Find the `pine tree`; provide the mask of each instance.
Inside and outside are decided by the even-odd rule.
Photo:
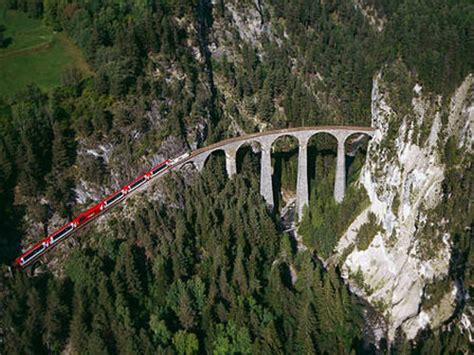
[[[196,324],[196,313],[192,306],[192,302],[190,297],[187,291],[183,291],[181,295],[179,301],[178,310],[177,315],[182,326],[185,330],[189,330],[193,328]]]
[[[6,47],[8,43],[7,40],[7,39],[4,33],[6,29],[7,28],[3,25],[0,25],[0,48],[2,48]]]
[[[12,164],[4,143],[2,139],[0,139],[0,200],[2,195],[6,190],[7,188],[7,184],[9,181],[11,176],[12,170]]]
[[[44,319],[44,327],[43,340],[49,350],[58,354],[63,349],[64,343],[67,338],[68,331],[67,333],[69,318],[69,309],[66,303],[67,301],[61,285],[58,281],[53,281],[51,278],[48,283],[47,307]]]
[[[301,354],[311,354],[315,352],[315,346],[313,342],[311,334],[311,330],[315,328],[311,321],[310,308],[310,304],[308,296],[305,292],[300,296],[301,300],[298,303],[298,315],[296,319],[296,324],[294,344],[294,353]]]
[[[23,331],[21,335],[21,345],[25,353],[32,353],[36,351],[44,351],[44,345],[43,347],[41,336],[43,328],[42,319],[44,313],[43,303],[41,299],[41,296],[37,289],[33,287],[28,293],[26,305],[27,309],[35,311],[28,312],[23,325]]]
[[[232,280],[235,285],[236,283],[238,294],[239,292],[242,296],[246,296],[248,292],[248,286],[246,272],[244,267],[243,258],[243,252],[242,247],[240,244],[237,248],[237,252],[234,263]]]
[[[85,289],[79,285],[76,285],[74,291],[74,297],[73,314],[70,326],[70,339],[72,348],[79,352],[87,346],[88,329],[87,320],[87,306],[85,298],[87,296],[85,293]]]
[[[222,298],[230,303],[232,302],[233,298],[231,291],[228,286],[227,278],[225,272],[226,271],[222,268],[220,269],[219,278],[219,291]]]
[[[268,122],[270,122],[273,116],[275,110],[273,101],[273,97],[271,85],[269,79],[264,82],[263,88],[259,96],[258,108],[258,112],[262,119]]]
[[[199,348],[199,344],[196,335],[192,333],[188,333],[180,329],[174,336],[172,340],[176,352],[180,355],[190,355],[198,353]]]

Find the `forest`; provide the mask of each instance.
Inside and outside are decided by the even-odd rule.
[[[5,310],[5,320],[17,330],[6,336],[6,351],[22,353],[60,351],[70,336],[70,346],[78,352],[95,353],[152,353],[173,352],[187,354],[198,352],[225,353],[307,353],[316,350],[325,354],[336,348],[345,353],[362,346],[361,310],[352,303],[352,297],[339,280],[335,269],[324,271],[309,253],[297,253],[290,239],[278,231],[258,192],[258,186],[251,171],[226,183],[224,162],[215,159],[191,187],[186,187],[183,196],[172,196],[166,205],[173,202],[184,205],[182,209],[170,209],[162,202],[143,202],[131,220],[108,219],[107,223],[114,226],[113,233],[90,231],[80,238],[88,239],[87,247],[74,250],[65,265],[65,277],[58,279],[47,273],[33,279],[21,273],[15,275]],[[178,177],[167,182],[182,190],[184,184]]]
[[[474,42],[474,7],[470,1],[440,0],[366,0],[386,21],[382,32],[373,29],[350,1],[271,0],[261,8],[261,22],[271,24],[276,37],[288,39],[279,44],[268,35],[258,49],[233,32],[222,56],[212,55],[210,42],[222,40],[213,25],[229,17],[225,2],[196,1],[6,0],[6,7],[41,20],[55,31],[65,33],[80,49],[93,73],[88,76],[73,66],[62,72],[60,85],[46,92],[33,83],[17,93],[0,97],[0,326],[0,353],[60,353],[68,349],[76,353],[323,353],[453,353],[469,346],[458,328],[435,335],[428,329],[419,342],[407,342],[401,334],[396,344],[375,346],[365,326],[373,311],[344,286],[337,267],[327,267],[320,261],[329,256],[346,225],[335,223],[339,218],[348,220],[359,212],[368,198],[355,182],[365,159],[364,148],[349,162],[347,199],[339,206],[332,199],[335,159],[334,143],[323,139],[315,143],[310,205],[299,228],[308,250],[300,251],[292,238],[282,231],[279,215],[268,211],[258,191],[258,159],[250,153],[242,157],[245,168],[234,180],[226,179],[224,162],[219,156],[208,163],[202,175],[173,176],[160,183],[159,199],[132,199],[98,226],[93,226],[59,248],[67,255],[50,267],[41,264],[35,273],[8,272],[8,266],[27,244],[76,215],[95,200],[91,196],[79,203],[76,190],[85,180],[97,196],[128,181],[153,161],[155,154],[170,155],[177,151],[168,141],[184,149],[203,146],[237,134],[229,128],[236,124],[248,134],[265,127],[277,128],[326,124],[369,125],[372,79],[377,69],[393,61],[402,61],[432,95],[449,94],[474,67]],[[294,192],[297,150],[287,147],[275,160],[281,167],[278,184],[282,190]],[[459,172],[452,170],[444,187],[460,197],[448,207],[455,213],[467,196],[462,196],[463,185],[456,185]],[[83,154],[100,145],[114,147],[110,157]],[[469,240],[460,232],[459,247],[464,258],[468,254]],[[446,156],[457,159],[448,146]],[[242,1],[244,7],[254,2]]]

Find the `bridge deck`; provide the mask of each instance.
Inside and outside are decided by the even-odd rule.
[[[271,131],[261,132],[254,133],[241,136],[234,137],[203,147],[193,151],[190,155],[188,160],[192,160],[192,158],[203,153],[235,142],[251,140],[261,137],[273,135],[279,135],[287,133],[293,133],[305,131],[318,131],[322,132],[329,131],[354,131],[354,133],[372,133],[376,130],[370,127],[354,126],[313,126],[309,127],[296,127],[290,128]]]

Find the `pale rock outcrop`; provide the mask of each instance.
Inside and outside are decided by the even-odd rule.
[[[238,2],[234,3],[230,2],[226,2],[226,9],[230,15],[233,23],[239,34],[240,38],[248,42],[257,47],[262,47],[260,40],[263,34],[271,35],[270,24],[264,21],[262,16],[262,6],[257,0],[252,6],[248,5],[244,6]]]
[[[415,338],[419,329],[423,329],[428,325],[439,325],[451,316],[454,310],[453,305],[455,302],[458,294],[458,290],[457,286],[453,285],[451,291],[448,289],[438,304],[427,310],[422,310],[414,317],[408,320],[403,324],[402,328],[406,333],[408,338],[411,339]]]
[[[383,31],[386,23],[386,18],[382,17],[378,12],[376,8],[367,4],[361,0],[353,0],[354,7],[359,10],[369,23],[376,31],[381,32]]]
[[[82,179],[81,178],[73,189],[75,196],[76,203],[80,204],[84,204],[90,200],[93,201],[99,201],[105,195],[103,194],[108,192],[107,189],[94,187],[92,184]]]
[[[400,327],[409,339],[414,339],[418,331],[429,325],[433,329],[437,328],[453,314],[458,290],[455,286],[447,289],[438,304],[427,310],[421,310],[425,287],[434,281],[445,277],[448,273],[451,254],[451,236],[444,226],[446,221],[433,219],[429,212],[440,203],[442,195],[441,184],[444,178],[443,146],[450,135],[456,135],[460,146],[464,146],[471,151],[474,125],[474,77],[469,75],[452,97],[447,124],[443,125],[439,109],[441,97],[426,97],[420,84],[413,86],[413,97],[409,113],[400,117],[396,107],[392,107],[390,97],[393,89],[383,81],[383,76],[380,72],[374,80],[372,95],[372,125],[377,131],[369,146],[367,160],[360,177],[360,183],[366,188],[371,205],[357,217],[340,240],[337,247],[337,256],[346,258],[342,262],[342,274],[353,290],[382,312],[387,322],[389,342],[395,338],[396,330]],[[366,250],[359,250],[357,246],[357,234],[361,225],[367,222],[369,212],[375,213],[382,230],[377,233]],[[422,252],[425,247],[420,240],[420,230],[427,225],[436,225],[435,234],[429,239],[440,241],[429,256]]]
[[[459,148],[465,148],[468,152],[473,152],[474,130],[474,75],[470,74],[468,77],[457,90],[451,100],[449,120],[446,139],[451,135],[458,135],[458,144]]]

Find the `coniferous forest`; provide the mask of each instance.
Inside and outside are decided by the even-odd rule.
[[[4,0],[5,11],[20,12],[69,37],[80,50],[92,71],[87,75],[72,64],[61,73],[61,85],[45,89],[33,83],[0,99],[0,354],[110,354],[191,354],[202,353],[231,354],[468,353],[471,345],[457,327],[434,333],[428,329],[415,341],[407,341],[401,333],[393,345],[376,339],[368,324],[377,323],[379,315],[343,283],[338,266],[324,264],[347,225],[367,203],[366,191],[355,184],[365,160],[367,141],[348,161],[348,188],[345,200],[338,206],[332,199],[337,144],[327,136],[309,143],[311,203],[298,229],[303,240],[298,242],[285,231],[278,211],[285,205],[284,193],[295,193],[297,144],[283,141],[273,154],[276,213],[269,212],[259,192],[259,155],[246,148],[238,158],[239,174],[228,180],[223,156],[212,156],[201,174],[188,170],[167,176],[51,252],[46,262],[26,272],[7,268],[25,246],[31,245],[160,160],[234,136],[240,132],[251,133],[266,129],[328,124],[369,126],[371,121],[371,89],[375,71],[394,61],[417,78],[433,96],[450,94],[474,68],[474,6],[470,0],[381,0],[349,1],[280,0],[231,2],[232,14],[226,1],[193,0],[131,1],[93,0]],[[244,18],[248,8],[257,13],[260,23],[272,29],[257,44],[226,24],[239,10]],[[384,22],[384,31],[375,30],[354,3],[372,8]],[[473,188],[452,173],[446,186],[464,203],[463,191]],[[461,258],[472,260],[469,238],[463,237],[459,243]],[[211,43],[218,43],[223,51],[211,54]],[[0,25],[0,48],[7,30]],[[410,93],[400,90],[400,101],[405,102]],[[325,78],[311,86],[306,81],[318,77]],[[457,159],[447,147],[449,159]]]

